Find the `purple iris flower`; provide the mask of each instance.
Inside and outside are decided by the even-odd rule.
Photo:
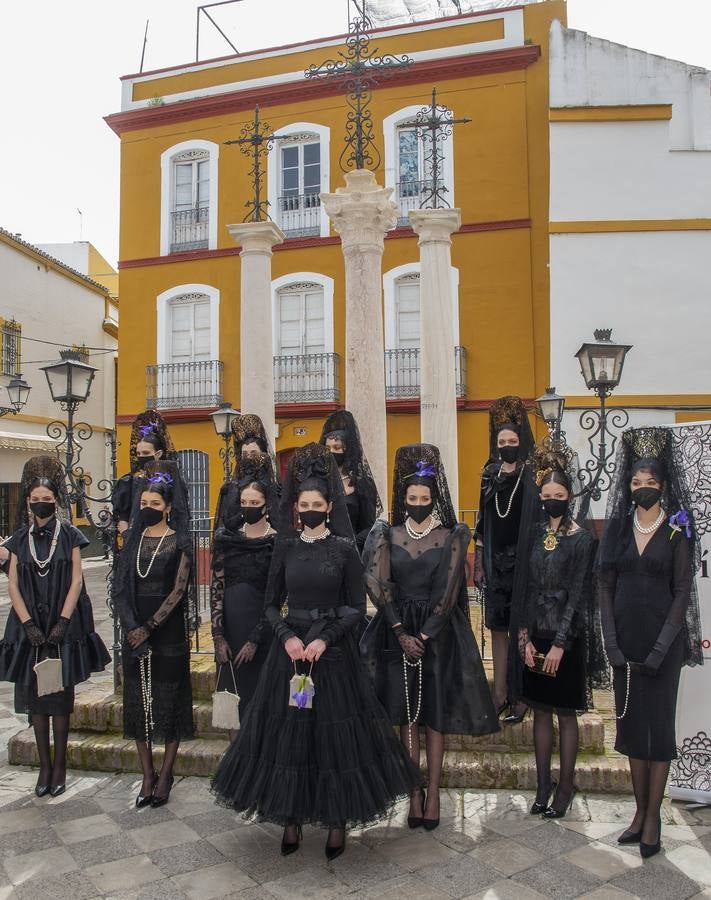
[[[155,425],[150,424],[139,427],[139,431],[140,437],[144,439],[148,436],[155,432],[156,428]]]
[[[670,517],[669,522],[672,529],[672,535],[679,531],[684,531],[688,539],[692,537],[692,523],[690,514],[686,509],[682,508],[679,511]]]
[[[148,481],[151,484],[157,484],[164,483],[169,486],[173,484],[173,478],[169,473],[165,472],[159,472],[149,478]]]
[[[430,464],[423,460],[422,460],[417,463],[416,470],[414,474],[418,477],[425,477],[434,478],[436,474],[434,467]]]

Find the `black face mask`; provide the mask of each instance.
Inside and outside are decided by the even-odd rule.
[[[264,515],[266,510],[265,504],[259,507],[242,507],[241,511],[244,521],[248,524],[253,525],[260,521]]]
[[[568,510],[569,500],[553,499],[548,499],[543,501],[543,506],[545,511],[551,518],[555,519],[563,517]]]
[[[407,514],[415,523],[420,524],[431,515],[435,504],[431,502],[423,505],[405,504]]]
[[[163,511],[150,507],[145,507],[140,510],[140,523],[143,528],[154,526],[160,523],[163,519]]]
[[[662,492],[659,488],[643,487],[632,491],[631,497],[634,504],[641,507],[646,510],[651,509],[661,498]]]
[[[314,530],[324,523],[328,515],[326,511],[314,510],[299,512],[299,518],[302,525]]]
[[[506,445],[499,448],[500,457],[503,462],[508,463],[513,463],[517,461],[519,452],[519,447],[517,446]]]
[[[341,451],[341,452],[332,451],[332,455],[338,467],[339,467],[344,463],[345,453]]]
[[[225,526],[229,531],[236,531],[244,524],[245,518],[242,510],[240,507],[237,511],[226,513],[224,513],[222,518]]]
[[[35,517],[39,519],[47,519],[56,514],[56,502],[40,501],[30,503],[30,509]]]

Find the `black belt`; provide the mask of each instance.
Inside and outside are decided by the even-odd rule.
[[[295,623],[304,624],[311,624],[317,621],[326,619],[331,620],[341,618],[351,614],[358,614],[355,608],[345,605],[334,608],[306,610],[304,609],[289,609],[286,619]]]

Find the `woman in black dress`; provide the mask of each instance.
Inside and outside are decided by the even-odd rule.
[[[154,410],[147,410],[136,417],[132,425],[130,448],[131,473],[124,475],[116,481],[112,494],[112,505],[113,519],[119,534],[123,534],[129,526],[136,490],[141,490],[143,482],[141,478],[136,479],[136,475],[141,473],[144,466],[152,461],[173,459],[175,454],[168,430],[162,417]]]
[[[419,777],[394,734],[362,664],[353,633],[365,615],[363,572],[346,509],[340,475],[329,451],[315,443],[296,450],[284,484],[278,533],[267,587],[266,616],[276,634],[239,734],[221,761],[211,785],[219,803],[284,827],[281,852],[286,855],[298,850],[302,823],[329,828],[325,852],[329,860],[343,853],[346,827],[368,824],[384,816],[396,800],[409,795]],[[301,521],[301,531],[293,529],[294,512]]]
[[[517,637],[511,648],[509,690],[513,700],[522,699],[534,712],[534,742],[537,772],[537,794],[530,812],[552,819],[565,817],[577,792],[574,782],[579,736],[577,714],[592,706],[592,689],[606,683],[607,667],[602,650],[602,640],[591,581],[595,542],[591,533],[574,522],[572,481],[570,471],[572,452],[561,449],[556,452],[542,446],[534,451],[533,462],[544,515],[542,521],[531,526],[519,545],[523,549],[516,566],[510,623]],[[554,739],[553,714],[558,718],[560,745],[560,775],[557,787],[551,777],[551,761]]]
[[[263,453],[267,453],[273,459],[272,441],[267,434],[260,417],[254,414],[247,413],[239,416],[232,424],[233,439],[235,456],[238,460],[243,456],[259,457]]]
[[[426,726],[428,793],[418,789],[411,795],[408,825],[433,829],[440,823],[439,788],[442,769],[445,732],[480,736],[500,730],[479,651],[471,628],[465,570],[470,531],[465,524],[457,524],[438,448],[420,443],[397,449],[393,485],[392,526],[378,520],[369,536],[364,554],[368,592],[378,609],[360,644],[369,663],[378,695],[394,725],[399,725],[402,742],[418,767],[420,752],[420,726]]]
[[[382,508],[376,485],[361,443],[358,426],[352,414],[347,410],[341,410],[333,413],[327,418],[322,430],[320,442],[332,452],[342,478],[347,508],[359,551],[362,550],[369,532]]]
[[[271,631],[263,616],[265,591],[276,533],[269,520],[277,521],[278,511],[277,489],[270,457],[263,452],[257,457],[243,457],[237,460],[235,478],[225,486],[221,495],[219,518],[221,522],[214,535],[212,570],[211,605],[212,632],[218,669],[218,690],[233,690],[230,666],[234,666],[237,689],[240,698],[239,709],[241,719],[254,692],[271,641]],[[230,732],[230,739],[234,740],[237,732]]]
[[[682,467],[674,460],[669,428],[642,428],[625,431],[616,462],[616,480],[611,488],[600,562],[600,601],[606,651],[613,670],[617,723],[616,751],[628,755],[637,809],[629,828],[617,839],[624,844],[639,843],[642,857],[652,856],[661,849],[661,808],[671,760],[677,757],[675,728],[678,685],[682,666],[702,663],[700,623],[693,573],[698,546]]]
[[[173,769],[181,739],[193,737],[192,697],[190,675],[188,588],[192,557],[187,508],[175,463],[154,463],[149,468],[144,489],[135,498],[130,530],[119,563],[116,598],[124,639],[122,650],[123,682],[123,725],[125,738],[135,738],[143,774],[143,784],[136,801],[136,807],[160,806],[167,802],[173,782]],[[159,773],[154,769],[153,744],[157,738],[165,742],[163,763]]]
[[[57,796],[65,792],[66,756],[70,715],[73,711],[75,685],[88,679],[92,672],[101,672],[110,661],[109,653],[94,628],[91,602],[86,592],[82,572],[81,549],[90,542],[73,526],[59,517],[69,509],[61,467],[55,458],[35,457],[28,461],[23,470],[18,508],[18,528],[5,545],[10,552],[9,591],[12,605],[0,649],[0,680],[15,682],[15,713],[27,713],[34,729],[40,765],[35,794]],[[61,658],[64,690],[39,696],[34,666],[37,660]],[[49,718],[51,718],[54,742],[54,760],[50,752]]]
[[[527,531],[538,509],[538,498],[528,457],[535,444],[523,401],[519,397],[505,396],[494,402],[490,410],[490,457],[482,473],[478,518],[475,530],[474,582],[483,593],[485,626],[491,631],[494,677],[493,700],[498,714],[511,713],[503,720],[508,724],[520,723],[526,707],[511,708],[507,682],[511,598],[520,530]]]

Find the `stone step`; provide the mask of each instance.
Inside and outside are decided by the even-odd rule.
[[[535,758],[532,752],[498,753],[489,751],[451,750],[444,753],[443,786],[456,788],[481,789],[492,788],[535,789],[536,777]],[[70,769],[116,772],[141,772],[135,742],[112,733],[70,732],[68,746],[68,763]],[[626,759],[610,753],[603,755],[579,754],[576,770],[576,782],[582,790],[604,793],[630,793],[631,785]],[[210,740],[199,738],[181,743],[175,769],[177,775],[208,776],[212,774],[227,747],[227,742],[223,737]],[[38,761],[33,729],[26,729],[15,735],[9,742],[8,752],[10,764],[37,766]],[[160,766],[163,747],[155,746],[156,765]]]
[[[121,696],[100,689],[82,691],[77,697],[70,727],[76,732],[122,733],[123,702]],[[533,723],[530,715],[521,725],[504,727],[496,734],[477,738],[464,735],[445,735],[445,749],[455,751],[488,751],[494,753],[514,753],[533,750]],[[589,713],[579,718],[580,741],[581,751],[596,755],[604,753],[605,728],[602,717],[596,713]],[[224,737],[224,732],[215,730],[212,725],[212,700],[195,699],[193,705],[196,735],[201,738],[212,739]],[[421,740],[424,746],[424,732]]]

